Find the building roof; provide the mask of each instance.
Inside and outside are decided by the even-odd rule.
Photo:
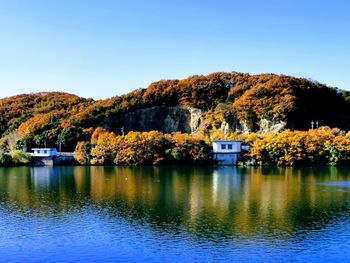
[[[243,142],[243,140],[212,140],[212,142]]]
[[[55,148],[32,148],[32,150],[58,150]]]

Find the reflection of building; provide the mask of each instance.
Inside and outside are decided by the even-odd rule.
[[[240,156],[241,152],[241,147],[242,141],[234,140],[215,140],[211,143],[213,143],[213,159],[217,161],[219,165],[236,165]]]
[[[236,194],[240,192],[241,182],[241,178],[238,174],[237,167],[227,167],[222,167],[218,168],[213,171],[213,176],[212,195],[213,201],[215,204],[218,200],[222,207],[223,206],[227,205],[231,198]]]
[[[33,167],[31,170],[31,175],[33,184],[35,189],[40,188],[48,188],[52,187],[52,185],[56,183],[57,179],[57,174],[55,169],[50,167]]]
[[[57,156],[57,150],[54,148],[33,148],[32,150],[34,151],[33,156],[38,157],[50,157]]]

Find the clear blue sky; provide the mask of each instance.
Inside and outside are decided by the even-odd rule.
[[[276,73],[311,78],[332,86],[350,90],[350,1],[344,0],[269,0],[263,1],[235,0],[175,0],[171,1],[133,0],[45,0],[0,1],[0,97],[23,93],[43,91],[67,91],[84,97],[105,98],[122,94],[140,87],[147,87],[149,83],[162,79],[184,78],[196,74],[206,74],[219,71],[236,71],[252,73]]]

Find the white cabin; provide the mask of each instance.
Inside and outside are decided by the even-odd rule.
[[[236,140],[214,140],[213,142],[212,140],[213,148],[213,159],[217,161],[219,165],[236,165],[238,162],[239,158],[241,154],[242,146],[242,141]]]
[[[38,157],[53,157],[58,155],[56,154],[58,154],[56,149],[54,148],[34,148],[32,149],[34,153],[33,152],[33,156]]]

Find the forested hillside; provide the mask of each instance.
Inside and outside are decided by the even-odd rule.
[[[350,92],[329,87],[306,79],[270,74],[251,75],[239,73],[215,73],[207,76],[194,76],[181,80],[162,80],[151,84],[145,89],[139,89],[127,94],[104,100],[95,101],[64,93],[44,93],[20,95],[0,100],[0,132],[2,148],[16,148],[40,146],[56,146],[61,145],[63,150],[70,151],[74,149],[78,141],[90,141],[92,135],[96,128],[102,127],[108,131],[120,133],[123,126],[126,131],[145,131],[156,130],[168,133],[174,131],[203,133],[208,135],[216,130],[227,130],[239,132],[258,131],[263,132],[263,122],[269,126],[277,125],[278,130],[286,128],[301,130],[309,129],[311,120],[318,121],[319,126],[337,127],[345,130],[349,130],[350,102]]]

